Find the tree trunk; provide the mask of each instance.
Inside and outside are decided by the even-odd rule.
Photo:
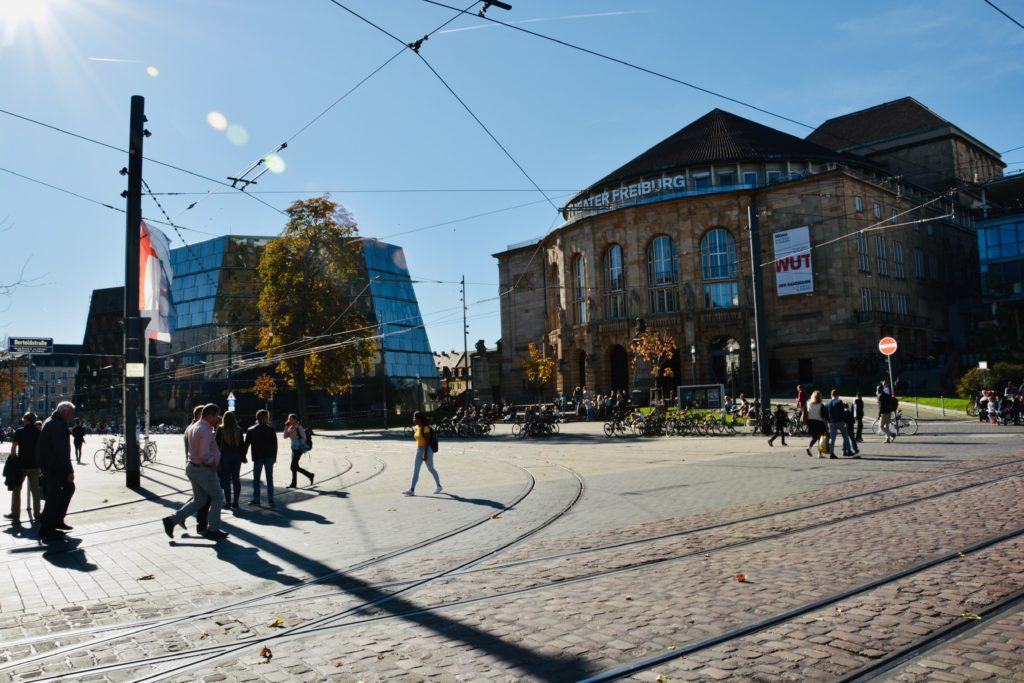
[[[304,369],[301,365],[296,372],[294,379],[296,388],[297,400],[297,412],[301,423],[308,426],[308,388]],[[298,361],[302,364],[302,358]]]

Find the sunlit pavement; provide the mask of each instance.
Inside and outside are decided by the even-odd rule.
[[[720,634],[1016,529],[1024,517],[1022,429],[953,420],[923,423],[920,433],[888,445],[868,437],[859,460],[808,458],[806,437],[770,448],[763,437],[604,438],[600,422],[563,425],[561,435],[544,439],[514,440],[507,425],[480,440],[443,439],[436,461],[445,490],[439,495],[424,468],[414,498],[403,497],[413,466],[414,443],[399,432],[323,433],[302,466],[317,473],[314,486],[287,490],[289,456],[283,452],[275,468],[277,509],[250,506],[251,478],[245,465],[240,509],[224,512],[228,541],[212,542],[195,534],[194,519],[170,541],[158,521],[189,498],[181,436],[158,436],[158,463],[143,469],[143,491],[124,489],[124,473],[99,471],[91,462],[100,438],[88,440],[68,521],[75,528],[64,542],[40,545],[31,526],[5,527],[0,540],[0,678],[124,680],[147,677],[187,680],[575,680]],[[855,670],[1024,588],[1020,540],[1014,538],[739,638],[629,674],[641,680],[763,680],[832,678]],[[885,674],[903,680],[1024,677],[1012,636],[1021,614],[1015,607],[975,630]],[[981,643],[1004,642],[986,655]]]

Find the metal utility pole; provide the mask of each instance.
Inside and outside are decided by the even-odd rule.
[[[767,369],[766,335],[764,329],[764,313],[759,212],[754,199],[748,209],[748,224],[749,228],[753,295],[753,303],[755,323],[754,337],[756,346],[755,352],[756,360],[756,389],[761,405],[762,414],[767,414],[770,407],[770,397],[766,391],[770,387]]]
[[[465,368],[465,384],[466,388],[465,392],[467,400],[465,401],[468,405],[472,400],[472,395],[470,392],[470,366],[468,354],[468,335],[467,312],[465,285],[465,276],[463,275],[460,282],[461,288],[461,298],[463,311],[464,351],[463,361]]]
[[[123,420],[126,461],[126,487],[138,488],[141,482],[139,454],[135,428],[144,373],[143,339],[139,302],[140,235],[142,216],[141,203],[142,189],[143,139],[149,133],[145,129],[144,100],[143,96],[132,96],[131,101],[126,218],[125,289],[124,312],[124,353],[125,359]]]

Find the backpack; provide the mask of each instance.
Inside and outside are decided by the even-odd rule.
[[[313,431],[310,427],[305,430],[306,436],[306,441],[304,445],[304,450],[307,451],[311,450],[313,446]]]
[[[429,446],[432,452],[436,454],[439,449],[439,444],[435,428],[429,427],[429,431],[428,438]]]

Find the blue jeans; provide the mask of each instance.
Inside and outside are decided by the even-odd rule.
[[[837,433],[841,433],[843,440],[842,444],[844,453],[851,453],[854,449],[845,422],[829,422],[829,450],[830,454],[834,454],[835,450],[835,445]]]
[[[433,476],[437,488],[441,488],[441,484],[438,473],[434,467],[433,460],[434,455],[431,449],[427,446],[422,448],[417,448],[416,452],[414,470],[411,484],[408,490],[414,491],[417,484],[421,465],[425,464],[429,473]]]
[[[217,472],[212,468],[189,463],[186,468],[186,473],[193,489],[193,499],[171,517],[175,524],[185,521],[190,516],[210,502],[210,508],[207,528],[212,531],[218,529],[220,523],[221,511],[224,504],[224,495]]]
[[[259,502],[261,491],[261,470],[266,471],[267,497],[269,502],[273,503],[274,499],[273,478],[273,470],[275,461],[268,459],[253,459],[253,500]]]

